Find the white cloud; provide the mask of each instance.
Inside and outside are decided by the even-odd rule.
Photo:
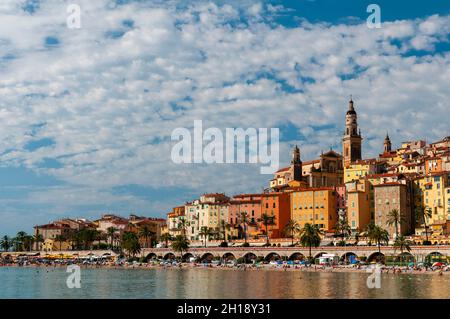
[[[423,19],[384,23],[381,29],[368,29],[364,23],[353,25],[312,24],[305,22],[294,28],[273,25],[263,16],[280,9],[252,3],[243,5],[244,11],[235,4],[189,3],[181,10],[171,3],[151,4],[132,3],[115,8],[110,1],[82,1],[82,28],[74,31],[65,27],[65,5],[42,1],[39,9],[32,15],[25,13],[13,1],[3,2],[0,8],[0,57],[11,55],[11,59],[0,61],[0,120],[0,153],[13,149],[1,156],[3,166],[21,164],[40,172],[50,174],[79,189],[72,198],[65,198],[62,191],[49,190],[47,199],[62,197],[66,203],[84,200],[93,203],[80,189],[96,190],[104,195],[114,186],[136,184],[152,187],[177,186],[201,190],[211,189],[230,192],[259,189],[268,180],[268,176],[259,176],[257,166],[178,166],[170,162],[170,134],[175,127],[190,127],[195,119],[202,119],[206,125],[221,127],[272,127],[292,122],[307,139],[301,142],[303,160],[311,159],[331,145],[339,147],[348,94],[354,95],[363,134],[367,141],[363,151],[369,157],[381,152],[383,136],[388,129],[395,143],[412,138],[436,139],[449,134],[447,124],[449,104],[450,56],[448,52],[419,56],[407,56],[408,49],[433,50],[435,44],[446,40],[449,34],[450,16],[436,16]],[[31,152],[23,149],[25,143],[45,137],[54,140],[56,144]],[[55,158],[64,166],[58,169],[40,167],[44,158]],[[281,161],[287,162],[290,142],[282,143]],[[45,39],[50,36],[59,39],[56,47],[46,48]],[[45,123],[34,136],[29,135],[30,126]],[[108,202],[112,197],[100,196],[96,200]],[[125,19],[134,21],[133,28],[124,24]],[[331,126],[320,131],[314,130],[315,126]],[[244,14],[247,24],[242,23],[240,15]],[[36,193],[30,200],[38,200]]]

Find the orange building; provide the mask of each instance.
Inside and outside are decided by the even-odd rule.
[[[291,210],[291,218],[294,220],[303,228],[306,223],[318,225],[323,230],[327,232],[333,231],[333,229],[338,219],[337,204],[336,202],[337,194],[334,187],[322,187],[320,188],[298,189],[293,190],[290,194]]]
[[[230,230],[230,234],[231,238],[236,237],[242,238],[244,231],[244,226],[242,223],[242,214],[246,212],[247,218],[247,236],[256,236],[260,233],[258,221],[261,216],[261,194],[237,194],[231,199],[230,204],[228,210],[228,224],[233,227]]]
[[[442,158],[440,157],[430,157],[425,160],[425,171],[426,175],[437,172],[441,172],[442,170]]]
[[[268,226],[268,232],[262,222],[260,226],[264,233],[268,233],[270,238],[277,238],[286,237],[283,233],[284,228],[290,220],[290,194],[281,192],[275,192],[271,193],[266,193],[261,195],[261,215],[267,214],[267,215],[275,217],[274,224]]]

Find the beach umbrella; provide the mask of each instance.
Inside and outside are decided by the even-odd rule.
[[[436,267],[442,267],[443,265],[444,264],[440,262],[436,262],[431,266]]]

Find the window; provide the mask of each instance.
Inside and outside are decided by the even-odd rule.
[[[276,208],[276,204],[274,202],[273,204],[273,208]]]
[[[352,224],[352,228],[356,228],[356,223],[353,219]]]

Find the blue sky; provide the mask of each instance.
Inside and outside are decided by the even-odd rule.
[[[283,1],[134,1],[116,0],[80,1],[82,28],[75,30],[66,28],[66,2],[53,0],[2,0],[0,6],[0,181],[0,235],[32,230],[32,226],[66,216],[96,218],[107,211],[125,215],[135,213],[150,216],[164,216],[172,207],[193,199],[205,191],[234,193],[261,191],[271,177],[259,174],[259,165],[175,165],[170,159],[172,130],[178,127],[191,127],[194,120],[201,119],[207,127],[279,127],[281,132],[280,159],[283,165],[289,161],[289,149],[296,143],[300,146],[303,160],[310,160],[331,147],[339,151],[345,111],[349,94],[353,94],[364,140],[364,157],[376,156],[382,150],[382,141],[388,129],[395,146],[404,140],[420,138],[433,141],[448,135],[450,64],[450,2],[442,0],[420,1],[303,0]],[[365,23],[367,17],[366,6],[376,2],[381,8],[382,28],[369,30]]]

